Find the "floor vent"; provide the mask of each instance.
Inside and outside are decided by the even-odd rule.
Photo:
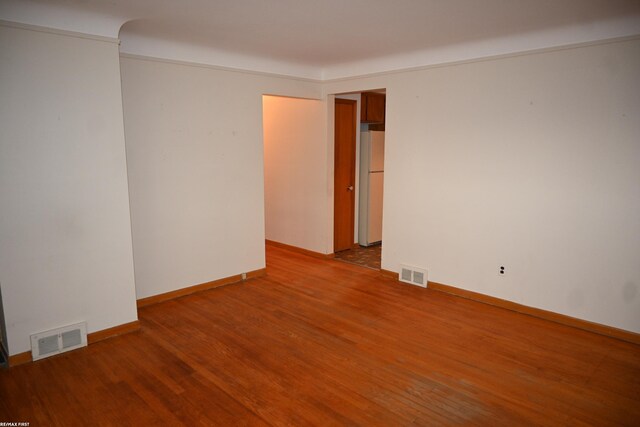
[[[400,281],[414,285],[426,288],[428,280],[427,277],[427,270],[421,268],[405,265],[401,265],[399,277]]]
[[[32,359],[35,361],[50,356],[82,347],[87,346],[87,338],[86,323],[82,322],[77,324],[67,326],[60,328],[31,335],[31,343]]]

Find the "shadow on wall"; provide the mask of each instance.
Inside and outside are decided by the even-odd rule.
[[[1,282],[0,285],[0,346],[2,347],[0,350],[0,366],[6,362],[5,356],[9,354],[8,352],[7,343],[6,326],[4,313],[4,309],[2,297],[2,293]]]

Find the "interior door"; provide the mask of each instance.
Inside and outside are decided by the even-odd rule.
[[[334,252],[350,249],[354,242],[355,208],[355,168],[356,146],[356,118],[357,106],[356,101],[335,98],[335,141],[334,174]]]

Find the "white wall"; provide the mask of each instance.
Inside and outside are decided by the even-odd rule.
[[[142,298],[258,269],[265,267],[264,188],[262,114],[262,94],[320,98],[320,85],[306,81],[272,77],[255,73],[233,72],[206,67],[123,56],[121,60],[125,124],[137,297]]]
[[[626,41],[538,53],[330,83],[325,86],[326,94],[387,86],[387,105],[383,269],[397,271],[400,262],[429,268],[429,280],[640,333],[640,133],[640,39]],[[497,274],[500,265],[507,267],[505,276]]]
[[[329,238],[326,227],[328,221],[326,208],[327,198],[326,183],[328,160],[327,139],[323,136],[326,127],[325,116],[325,104],[319,100],[269,96],[263,96],[265,213],[265,231],[267,239],[321,253],[325,253]]]
[[[432,280],[640,333],[640,188],[640,87],[640,40],[633,40],[318,84],[306,81],[131,58],[121,60],[138,298],[264,267],[264,219],[262,113],[262,94],[315,98],[321,95],[387,87],[387,102],[383,268],[396,271],[400,262],[428,267]],[[0,31],[0,270],[10,355],[29,350],[28,334],[86,319],[90,333],[136,319],[117,43],[1,26]],[[325,110],[327,150],[327,234],[332,231],[333,97],[328,95]],[[498,266],[504,265],[508,274],[499,276]]]
[[[117,41],[100,41],[0,25],[0,127],[2,135],[0,154],[0,273],[10,355],[30,350],[29,334],[80,321],[87,321],[89,333],[133,321],[137,318],[135,298],[118,51]]]

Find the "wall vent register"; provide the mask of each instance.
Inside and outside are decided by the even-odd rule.
[[[57,354],[87,346],[87,337],[86,322],[75,324],[31,335],[31,346],[32,358],[34,361]]]
[[[399,277],[400,281],[414,285],[426,288],[428,283],[427,274],[427,270],[417,267],[406,265],[401,265]]]

